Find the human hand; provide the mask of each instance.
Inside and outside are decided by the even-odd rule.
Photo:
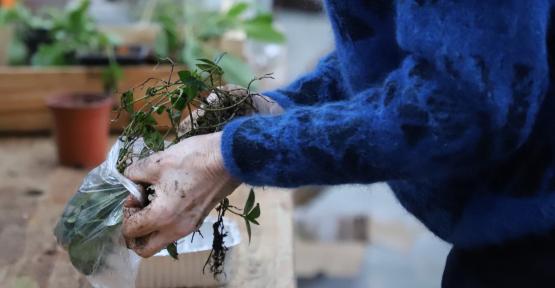
[[[129,247],[143,257],[150,257],[171,243],[195,231],[200,225],[209,212],[222,200],[236,189],[239,185],[225,169],[221,152],[221,132],[193,137],[183,140],[163,151],[138,161],[130,166],[125,170],[125,175],[134,182],[150,185],[155,191],[155,195],[150,204],[141,209],[139,202],[130,198],[126,203],[123,226],[123,234]]]
[[[257,113],[264,115],[277,115],[282,114],[284,110],[277,102],[266,96],[257,94],[253,94],[252,98],[254,109],[251,114]],[[179,134],[182,135],[190,131],[191,127],[191,121],[195,121],[203,113],[202,109],[198,109],[192,113],[192,120],[189,116],[181,122],[179,128]],[[227,84],[219,88],[222,90],[228,91],[232,95],[238,97],[245,97],[248,91],[244,88],[238,85],[231,84]],[[217,95],[213,93],[207,97],[206,102],[211,103],[217,100]]]

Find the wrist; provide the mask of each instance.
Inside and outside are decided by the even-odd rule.
[[[217,132],[209,135],[209,145],[205,146],[210,150],[210,158],[209,165],[216,171],[222,172],[226,170],[225,167],[223,158],[221,150],[222,132]]]
[[[270,97],[265,95],[257,95],[253,98],[254,102],[254,106],[256,107],[258,113],[264,115],[278,115],[283,114],[284,110],[280,104],[276,101]]]
[[[210,165],[213,172],[220,177],[224,176],[227,180],[227,183],[235,186],[239,186],[240,182],[235,178],[230,173],[225,166],[225,162],[222,150],[222,140],[223,132],[217,132],[211,134],[210,144],[209,146],[212,152],[210,159],[211,164]]]
[[[206,139],[206,142],[202,144],[204,149],[208,149],[207,154],[208,158],[206,163],[205,163],[209,171],[210,171],[215,175],[230,175],[225,167],[224,160],[222,152],[222,132],[217,132],[205,135]]]

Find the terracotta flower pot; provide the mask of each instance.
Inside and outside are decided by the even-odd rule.
[[[54,95],[47,99],[47,104],[54,116],[54,132],[57,145],[58,156],[60,164],[67,166],[82,168],[91,168],[97,166],[105,160],[107,150],[109,143],[109,131],[111,112],[113,101],[111,97],[102,94],[88,93],[70,93]]]

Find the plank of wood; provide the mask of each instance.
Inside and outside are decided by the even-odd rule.
[[[256,197],[260,204],[261,209],[260,226],[252,226],[252,240],[249,244],[245,226],[236,216],[232,217],[238,222],[242,237],[242,241],[237,250],[238,256],[234,263],[229,287],[278,287],[283,288],[296,286],[293,266],[293,201],[289,190],[270,188],[255,188]],[[230,198],[230,202],[242,207],[248,195],[249,187],[241,186]]]
[[[0,67],[0,132],[19,132],[48,131],[52,126],[52,121],[46,103],[47,97],[60,93],[69,92],[102,92],[101,74],[103,69],[96,67],[72,67],[58,68],[8,67]],[[135,92],[137,97],[143,96],[145,90],[137,86],[149,78],[168,79],[172,67],[164,66],[132,66],[124,68],[124,77],[119,86],[117,91],[125,91],[136,87]],[[119,93],[116,93],[116,101],[119,101]],[[180,68],[175,67],[174,73]]]
[[[0,132],[32,132],[47,131],[51,129],[53,121],[51,113],[47,110],[38,110],[34,111],[28,110],[26,111],[0,112]]]
[[[86,171],[57,167],[56,165],[53,141],[48,137],[15,139],[0,138],[0,150],[7,153],[0,154],[0,202],[13,209],[0,209],[0,239],[8,238],[13,245],[0,244],[0,259],[9,259],[0,263],[0,287],[9,287],[17,280],[31,281],[39,287],[53,288],[90,287],[86,280],[74,270],[70,263],[66,252],[57,247],[52,231],[65,203],[74,192],[85,175]],[[233,268],[229,274],[230,280],[228,287],[294,287],[293,257],[292,204],[290,191],[279,189],[267,189],[257,188],[257,199],[261,206],[260,226],[253,226],[252,241],[249,245],[243,223],[238,223],[241,230],[242,240],[231,259]],[[242,185],[231,197],[230,202],[242,205],[247,197],[249,188]],[[29,199],[29,191],[43,189],[44,194]],[[15,227],[20,226],[19,232],[14,235],[13,230],[1,233],[8,226]],[[20,211],[26,211],[26,217],[18,218]]]
[[[12,208],[11,222],[1,224],[0,231],[14,223],[22,233],[11,233],[2,240],[5,245],[0,245],[0,258],[4,258],[4,255],[12,253],[13,258],[0,266],[0,287],[10,287],[19,280],[34,284],[38,287],[47,287],[48,280],[52,271],[52,263],[63,253],[57,247],[52,231],[53,227],[61,213],[65,202],[83,175],[84,171],[70,170],[71,174],[56,172],[54,168],[56,164],[54,148],[48,138],[42,139],[26,138],[28,139],[0,139],[1,156],[0,167],[0,196],[1,202]],[[0,209],[0,219],[10,218],[10,209]],[[66,287],[80,287],[75,285]]]

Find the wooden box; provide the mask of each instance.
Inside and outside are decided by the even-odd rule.
[[[102,82],[101,75],[103,68],[78,67],[35,68],[31,67],[0,67],[0,133],[20,133],[49,131],[52,126],[51,116],[46,104],[46,98],[51,95],[62,92],[97,92],[102,91]],[[116,95],[117,101],[121,92],[138,86],[150,77],[161,79],[168,79],[172,68],[168,66],[133,66],[124,68],[124,76],[118,88]],[[138,98],[144,93],[145,89],[136,88],[135,94]],[[115,128],[121,127],[122,123],[116,123]]]

